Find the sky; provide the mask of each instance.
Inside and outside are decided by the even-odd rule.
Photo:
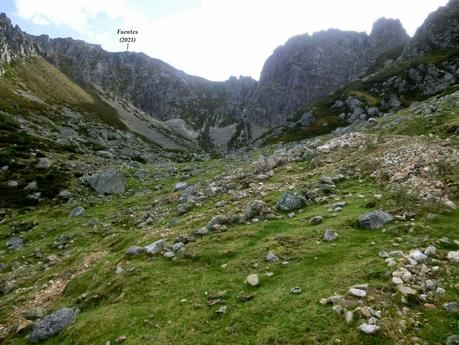
[[[108,51],[125,51],[128,45],[119,42],[118,29],[138,31],[135,43],[130,43],[129,50],[143,52],[152,57],[160,59],[185,72],[212,80],[225,80],[232,76],[249,76],[258,79],[265,60],[269,57],[277,46],[282,45],[292,36],[333,28],[371,33],[372,24],[380,17],[400,19],[407,32],[412,36],[430,12],[446,4],[447,0],[222,0],[13,0],[0,0],[0,12],[6,12],[14,24],[18,24],[24,31],[33,34],[47,34],[51,37],[71,37],[100,45]]]

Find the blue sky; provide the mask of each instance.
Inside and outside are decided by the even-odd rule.
[[[188,73],[197,75],[213,80],[224,80],[232,76],[249,75],[257,79],[266,59],[276,47],[284,43],[289,37],[307,32],[311,33],[330,28],[370,32],[373,21],[381,17],[399,18],[409,34],[413,35],[416,29],[429,13],[446,4],[448,0],[390,0],[380,1],[356,0],[163,0],[0,0],[0,12],[6,12],[14,24],[18,24],[26,32],[37,35],[46,34],[52,37],[71,37],[102,45],[104,49],[111,51],[121,51],[126,49],[126,45],[119,42],[118,29],[134,29],[139,31],[136,44],[130,44],[130,50],[141,51],[153,57],[158,58]]]

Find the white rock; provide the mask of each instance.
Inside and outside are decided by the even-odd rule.
[[[373,325],[365,323],[361,325],[360,324],[359,329],[364,333],[369,334],[373,334],[377,332],[380,328],[376,325]]]
[[[393,276],[392,281],[395,285],[403,284],[403,280],[399,277],[394,277]]]
[[[447,259],[453,262],[459,262],[459,251],[449,251],[447,255]]]
[[[426,260],[427,258],[427,256],[419,250],[418,251],[417,249],[410,252],[410,258],[418,262],[422,262]]]
[[[436,247],[435,247],[431,245],[429,246],[425,249],[424,254],[428,256],[432,256],[436,255]]]
[[[249,274],[251,275],[247,276],[246,281],[249,285],[254,286],[258,286],[260,283],[259,276],[256,274]]]
[[[351,288],[347,293],[353,296],[362,298],[367,296],[367,294],[365,290],[355,288]]]
[[[349,324],[350,323],[353,321],[353,315],[352,311],[346,311],[344,314],[345,321]]]

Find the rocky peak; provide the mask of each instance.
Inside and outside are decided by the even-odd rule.
[[[409,59],[416,58],[433,51],[440,49],[457,48],[459,45],[459,0],[450,0],[447,5],[430,14],[425,21],[422,26],[418,28],[415,35],[406,46],[401,58]]]
[[[13,27],[12,23],[5,13],[1,13],[0,16],[0,76],[4,72],[2,65],[9,63],[14,59],[18,57],[24,57],[32,55],[36,52],[34,42],[25,35],[17,25]]]
[[[401,24],[400,20],[396,19],[388,19],[383,17],[377,20],[373,25],[370,37],[375,48],[382,52],[392,49],[395,47],[400,47],[406,44],[410,38]]]
[[[310,35],[306,34],[294,37],[288,40],[284,46],[278,47],[264,65],[259,83],[254,96],[256,102],[262,105],[266,112],[264,117],[273,125],[279,124],[290,114],[300,107],[308,105],[336,89],[351,81],[355,80],[366,73],[380,55],[404,45],[409,38],[399,20],[381,18],[375,24],[371,34],[330,29]]]

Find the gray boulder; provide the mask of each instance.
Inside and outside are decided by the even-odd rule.
[[[446,341],[446,345],[459,345],[459,336],[455,335],[452,335],[448,337]]]
[[[8,250],[13,251],[15,251],[21,248],[22,247],[24,242],[22,238],[21,237],[13,236],[15,237],[11,237],[6,243],[6,246]]]
[[[126,251],[126,255],[128,255],[132,256],[137,255],[143,252],[144,251],[144,247],[136,246],[130,246]]]
[[[272,210],[270,206],[266,203],[260,200],[254,200],[248,207],[245,211],[244,218],[246,220],[250,220],[254,218],[265,218],[270,214],[272,214]]]
[[[73,208],[70,214],[70,217],[76,217],[81,216],[85,214],[85,209],[82,207],[80,206]]]
[[[50,168],[52,163],[51,162],[48,158],[44,157],[42,158],[40,158],[38,162],[35,167],[35,168],[40,169],[48,169]]]
[[[281,195],[281,197],[278,202],[277,208],[282,211],[289,211],[293,210],[298,209],[304,206],[306,202],[306,200],[304,197],[291,192],[286,192]]]
[[[41,320],[36,323],[31,334],[30,339],[31,343],[36,343],[44,341],[54,336],[60,332],[74,323],[79,312],[79,309],[73,308],[63,308],[47,316]]]
[[[176,186],[175,184],[174,190],[178,191],[179,190],[184,190],[188,187],[188,183],[184,182],[178,182],[177,184],[176,182]]]
[[[459,303],[455,302],[449,302],[443,304],[443,308],[447,313],[452,314],[458,314],[459,312]]]
[[[147,254],[154,255],[159,253],[163,251],[166,243],[164,239],[161,239],[149,245],[144,247],[144,249]]]
[[[379,210],[364,214],[360,216],[358,222],[361,227],[368,229],[378,229],[382,228],[385,224],[393,220],[393,216],[383,211]]]
[[[100,172],[86,178],[87,183],[96,191],[101,194],[119,194],[124,193],[125,189],[125,178],[123,174],[118,170],[110,170],[106,171]]]
[[[299,122],[301,125],[302,126],[308,127],[312,126],[315,122],[315,117],[310,113],[304,113],[300,119]]]
[[[339,235],[334,231],[330,230],[326,230],[324,233],[323,238],[325,241],[333,241],[337,239]]]

